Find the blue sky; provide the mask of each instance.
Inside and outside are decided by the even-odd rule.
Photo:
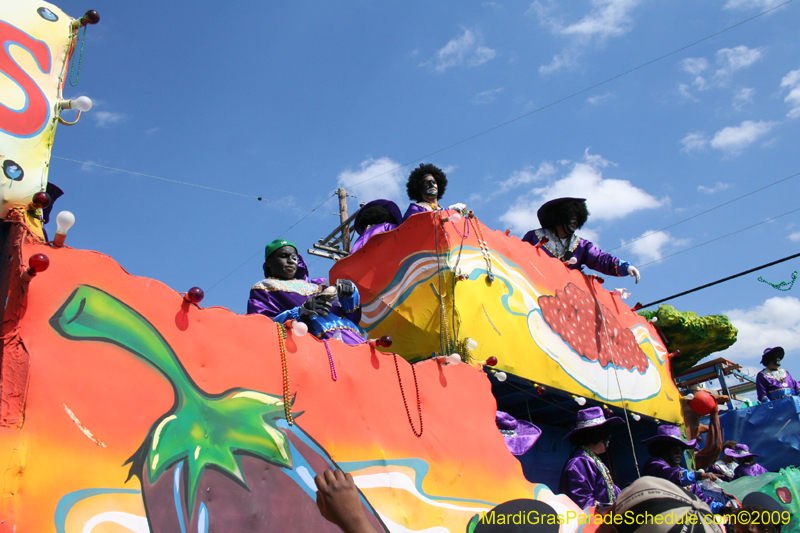
[[[800,172],[800,2],[794,2],[594,88],[586,89],[710,36],[782,3],[770,0],[651,1],[623,0],[507,2],[342,2],[196,3],[83,1],[71,0],[56,4],[74,18],[91,8],[101,13],[100,25],[89,27],[78,88],[66,87],[66,97],[88,95],[96,105],[75,127],[58,127],[49,180],[66,190],[55,211],[69,209],[78,217],[67,244],[109,254],[132,274],[159,279],[180,292],[197,285],[207,291],[204,303],[244,312],[250,286],[262,277],[263,244],[281,235],[305,250],[336,226],[334,190],[342,184],[355,195],[348,205],[387,196],[405,208],[404,183],[410,169],[422,160],[445,168],[450,181],[443,203],[464,202],[490,227],[520,235],[538,226],[534,213],[545,199],[566,195],[586,197],[592,215],[580,234],[641,268],[642,282],[635,286],[631,278],[607,280],[606,288],[627,287],[632,293],[629,303],[653,301],[792,254],[800,247],[799,175],[705,214],[700,213]],[[763,348],[780,344],[787,349],[786,367],[800,378],[800,287],[782,293],[757,280],[759,273],[772,282],[787,281],[800,262],[796,259],[668,303],[703,314],[728,314],[740,331],[740,341],[723,356],[756,367]],[[325,276],[332,263],[306,255],[314,275]],[[634,239],[680,222],[666,231]]]

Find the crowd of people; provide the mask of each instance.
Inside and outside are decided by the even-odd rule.
[[[611,472],[600,456],[607,451],[612,426],[626,423],[620,417],[607,417],[603,407],[591,407],[579,411],[574,429],[565,436],[575,449],[563,467],[558,490],[569,497],[582,509],[593,507],[598,510],[620,509],[626,506],[626,492],[637,494],[645,487],[668,494],[691,512],[718,514],[731,511],[731,498],[718,489],[708,488],[707,482],[726,481],[766,473],[746,444],[726,441],[720,458],[707,472],[683,468],[682,463],[685,451],[695,449],[696,440],[684,439],[678,426],[660,424],[655,435],[642,441],[650,456],[641,469],[643,477],[623,491],[614,483]],[[251,288],[247,312],[263,314],[282,324],[288,321],[303,321],[317,338],[339,340],[348,344],[365,343],[364,331],[359,327],[361,312],[358,288],[352,281],[341,279],[329,287],[323,278],[309,279],[307,267],[295,244],[285,239],[276,239],[265,247],[264,278]],[[536,213],[542,227],[527,232],[522,240],[541,249],[571,269],[589,268],[606,275],[635,277],[637,284],[642,277],[635,266],[601,250],[575,234],[590,217],[585,198],[564,197],[545,202]],[[416,214],[444,210],[439,204],[447,188],[447,177],[442,170],[430,164],[422,164],[411,172],[406,186],[410,203],[404,215],[393,201],[381,199],[372,201],[363,206],[356,215],[353,226],[360,237],[353,243],[352,252],[359,250],[375,235],[392,230]],[[318,504],[323,515],[347,532],[368,533],[373,531],[368,522],[358,517],[363,513],[352,477],[340,471],[328,471],[317,477]],[[774,401],[789,395],[800,394],[800,386],[780,365],[785,353],[781,347],[765,349],[761,362],[765,368],[757,375],[757,394],[760,402]],[[497,423],[511,452],[520,455],[531,447],[542,432],[535,426],[498,412]],[[446,209],[466,212],[465,204],[453,204]],[[781,531],[777,529],[749,529],[737,527],[736,531]],[[721,531],[710,526],[696,531]],[[772,503],[761,501],[759,505],[769,507]]]

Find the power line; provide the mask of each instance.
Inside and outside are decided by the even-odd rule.
[[[682,220],[667,226],[661,229],[652,231],[630,241],[625,242],[617,247],[609,249],[608,251],[612,251],[626,246],[650,236],[659,233],[710,212],[766,189],[795,177],[800,176],[800,172],[791,175],[767,185],[733,199],[701,212]]]
[[[744,271],[739,273],[683,292],[643,305],[637,303],[632,310],[636,311],[685,295],[728,281],[739,277],[795,258],[800,257],[800,253],[799,253]]]
[[[159,180],[177,184],[199,188],[221,193],[234,195],[287,206],[308,210],[312,212],[316,210],[303,206],[292,204],[258,196],[240,193],[182,181],[118,168],[106,166],[91,162],[76,160],[53,155],[50,157],[100,168]]]
[[[666,259],[700,247],[722,239],[742,232],[793,213],[800,211],[800,207],[796,209],[777,216],[766,219],[758,223],[752,225],[702,243],[660,258],[651,262],[640,265],[640,268],[646,266],[662,261]]]
[[[406,163],[366,179],[350,186],[354,187],[408,166],[472,140],[561,103],[641,69],[715,37],[782,7],[795,0],[788,0],[780,4],[739,22],[673,51],[641,64],[607,79],[554,101],[529,112],[480,132]]]

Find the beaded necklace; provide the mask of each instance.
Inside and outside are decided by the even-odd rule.
[[[417,378],[414,365],[411,364],[412,373],[414,380],[417,402],[417,408],[419,419],[420,430],[417,432],[412,419],[404,391],[401,377],[397,360],[398,355],[393,355],[395,366],[402,398],[411,428],[416,437],[421,437],[423,432],[423,422],[421,408],[421,404]]]
[[[610,471],[598,456],[585,446],[580,446],[585,456],[591,460],[598,468],[605,482],[609,498],[609,503],[614,503],[616,497],[613,482],[611,478]]]
[[[282,369],[283,383],[284,409],[286,419],[289,425],[293,425],[293,417],[291,411],[291,399],[287,359],[285,345],[285,339],[288,335],[282,323],[276,323],[278,329],[279,349],[280,347]]]
[[[469,218],[470,224],[475,230],[480,249],[486,264],[487,270],[487,276],[490,282],[494,281],[494,275],[492,271],[492,262],[488,247],[480,227],[480,225],[476,217],[470,211]]]

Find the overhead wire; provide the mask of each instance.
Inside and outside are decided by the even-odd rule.
[[[526,113],[444,147],[408,162],[349,186],[354,187],[396,171],[477,138],[566,101],[618,79],[660,61],[715,37],[782,7],[795,0],[786,0],[786,1],[723,29],[677,49],[653,59],[599,82]]]
[[[626,242],[616,247],[608,249],[609,252],[626,246],[655,234],[663,232],[671,228],[725,206],[764,190],[795,177],[800,176],[800,172],[798,172],[767,185],[754,190],[750,192],[728,201],[694,215],[672,224],[660,229],[649,232],[641,236]]]
[[[800,207],[791,211],[769,218],[757,223],[727,234],[723,235],[702,243],[679,251],[662,257],[653,261],[640,265],[640,268],[662,261],[666,259],[700,247],[728,237],[742,232],[793,213],[800,211]]]

